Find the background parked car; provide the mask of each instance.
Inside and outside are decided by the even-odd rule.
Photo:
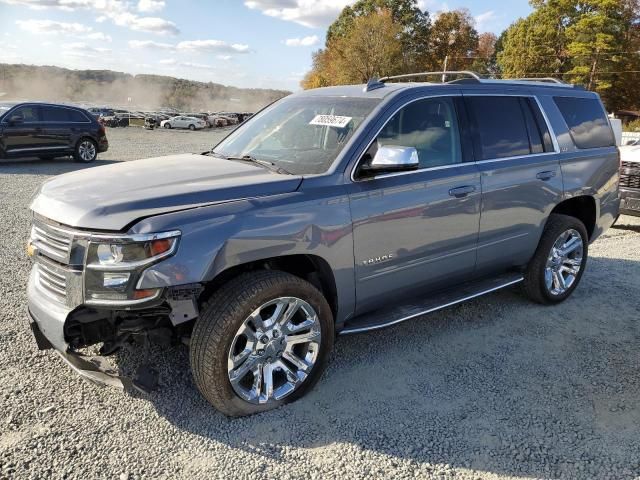
[[[620,187],[621,204],[620,213],[625,215],[640,216],[640,146],[632,145],[620,147],[621,160]]]
[[[77,162],[90,162],[96,160],[98,153],[108,150],[108,143],[104,127],[87,111],[81,108],[64,105],[27,102],[29,103],[5,104],[0,105],[0,158],[32,157],[36,156],[43,160],[47,160],[62,156],[73,155]]]
[[[164,128],[187,128],[191,130],[202,129],[206,127],[206,122],[203,120],[198,118],[185,116],[177,116],[161,122],[161,126]]]

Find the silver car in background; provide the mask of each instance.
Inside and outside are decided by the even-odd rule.
[[[195,117],[183,116],[178,116],[165,120],[161,122],[161,127],[169,129],[174,128],[191,129],[189,130],[203,129],[207,127],[207,125],[205,121]]]

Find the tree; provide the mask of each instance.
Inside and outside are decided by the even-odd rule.
[[[496,53],[496,46],[499,38],[493,33],[487,32],[479,35],[478,40],[478,46],[475,53],[475,58],[471,67],[472,70],[479,73],[487,75],[494,75],[498,73]]]
[[[393,74],[400,72],[402,67],[402,44],[400,38],[402,30],[401,26],[393,21],[392,13],[388,10],[378,10],[371,14],[358,16],[352,19],[348,32],[342,35],[333,36],[327,43],[326,48],[315,53],[313,70],[305,76],[302,82],[303,88],[314,88],[320,86],[343,84],[362,83],[367,82],[370,78]]]
[[[402,63],[404,71],[410,71],[422,66],[428,56],[429,48],[429,36],[431,25],[429,13],[420,9],[416,0],[358,0],[354,5],[345,7],[339,16],[330,26],[327,32],[327,46],[335,39],[347,36],[352,29],[354,22],[357,18],[371,15],[383,10],[389,12],[393,22],[400,26],[399,40],[402,46]]]
[[[447,70],[462,70],[468,68],[473,61],[473,56],[478,47],[479,38],[474,26],[474,21],[468,10],[462,9],[453,11],[441,13],[433,24],[431,32],[429,69],[438,70],[443,69],[444,59],[448,57]]]
[[[498,56],[498,64],[506,77],[536,76],[556,76],[582,85],[601,94],[608,108],[614,110],[625,106],[629,108],[639,105],[640,91],[637,87],[637,71],[640,67],[640,56],[636,53],[640,46],[638,29],[640,20],[638,0],[530,0],[535,11],[526,18],[518,20],[506,32]]]

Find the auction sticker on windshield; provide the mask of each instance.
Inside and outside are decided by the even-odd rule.
[[[309,124],[311,125],[326,126],[341,128],[346,127],[352,119],[352,117],[329,115],[316,115]]]

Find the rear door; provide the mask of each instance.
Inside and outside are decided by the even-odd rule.
[[[484,275],[527,263],[535,251],[547,217],[555,205],[560,202],[563,194],[563,187],[557,143],[536,98],[526,94],[465,94],[465,102],[470,119],[476,162],[481,175],[482,199],[477,259],[477,274]]]
[[[461,96],[425,97],[411,101],[397,110],[378,134],[360,161],[365,162],[374,156],[379,145],[396,145],[416,148],[420,162],[420,168],[414,171],[384,174],[371,178],[359,177],[357,167],[352,175],[349,194],[353,223],[357,308],[357,312],[361,313],[407,296],[424,293],[427,289],[436,291],[469,278],[475,266],[480,203],[480,174],[464,148],[460,125],[466,121],[458,116]]]
[[[5,115],[0,126],[2,130],[2,147],[7,155],[34,155],[46,148],[46,138],[44,137],[40,115],[40,110],[38,105],[24,105],[16,108]]]
[[[70,114],[71,110],[64,107],[56,106],[50,106],[46,105],[41,107],[42,117],[45,134],[50,147],[54,150],[67,150],[71,148],[71,138],[72,134],[70,122],[71,123]]]

